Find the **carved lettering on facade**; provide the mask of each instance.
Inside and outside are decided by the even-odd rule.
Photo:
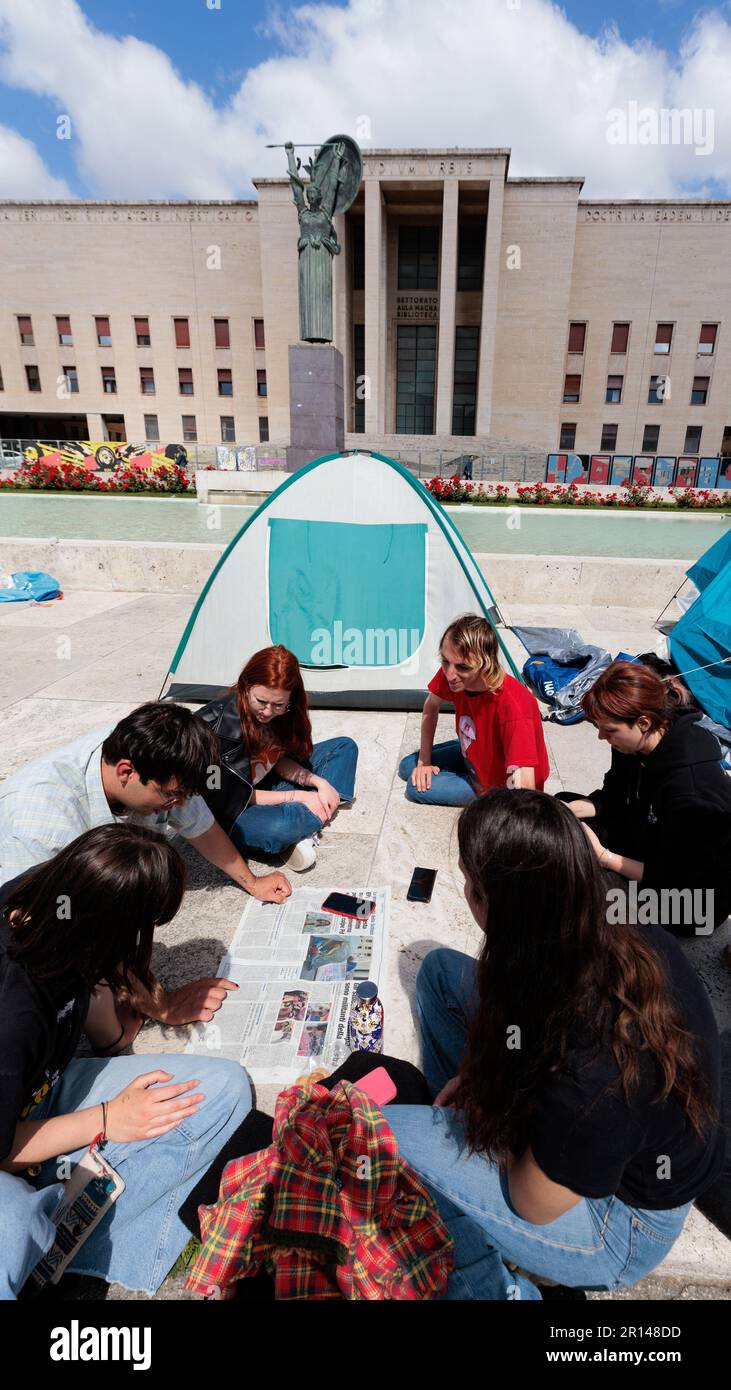
[[[731,203],[727,206],[675,206],[637,206],[627,205],[605,206],[583,206],[582,210],[584,222],[630,225],[635,224],[717,224],[731,221]]]
[[[396,321],[429,321],[433,322],[438,320],[438,294],[410,293],[397,293],[396,298]]]
[[[128,224],[133,223],[229,223],[253,222],[256,209],[250,208],[197,207],[111,206],[100,207],[84,204],[55,207],[34,206],[30,207],[0,205],[0,221],[12,222],[60,223],[67,222]]]

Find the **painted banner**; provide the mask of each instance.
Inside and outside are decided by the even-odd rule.
[[[590,484],[607,484],[609,481],[609,476],[611,461],[611,455],[592,455],[590,459],[589,476],[588,480]]]

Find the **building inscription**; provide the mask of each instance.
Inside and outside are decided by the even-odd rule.
[[[71,222],[94,223],[195,223],[252,222],[256,209],[249,208],[151,207],[100,207],[80,205],[63,207],[44,207],[40,206],[18,207],[0,206],[0,221],[11,222],[55,223]]]
[[[396,320],[401,321],[436,321],[438,317],[438,294],[407,294],[399,293],[396,297]]]
[[[665,223],[683,224],[696,223],[716,224],[731,221],[731,205],[722,207],[652,206],[635,207],[629,206],[585,206],[581,209],[584,222],[622,224],[642,224]]]

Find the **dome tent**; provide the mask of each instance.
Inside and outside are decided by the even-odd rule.
[[[490,588],[457,529],[423,485],[399,463],[381,454],[356,452],[323,456],[294,473],[249,518],[218,561],[194,607],[171,666],[164,696],[181,700],[208,700],[234,683],[249,654],[279,642],[297,655],[312,706],[419,709],[437,664],[439,639],[447,625],[462,612],[480,612],[495,625],[500,619]],[[506,664],[517,677],[517,670],[498,633]]]

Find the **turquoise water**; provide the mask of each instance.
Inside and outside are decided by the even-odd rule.
[[[635,557],[694,560],[731,526],[731,504],[728,513],[710,516],[576,512],[529,509],[449,509],[449,514],[474,552]],[[226,544],[253,512],[253,508],[237,505],[202,505],[192,499],[122,499],[36,495],[0,494],[0,536],[163,541]]]

